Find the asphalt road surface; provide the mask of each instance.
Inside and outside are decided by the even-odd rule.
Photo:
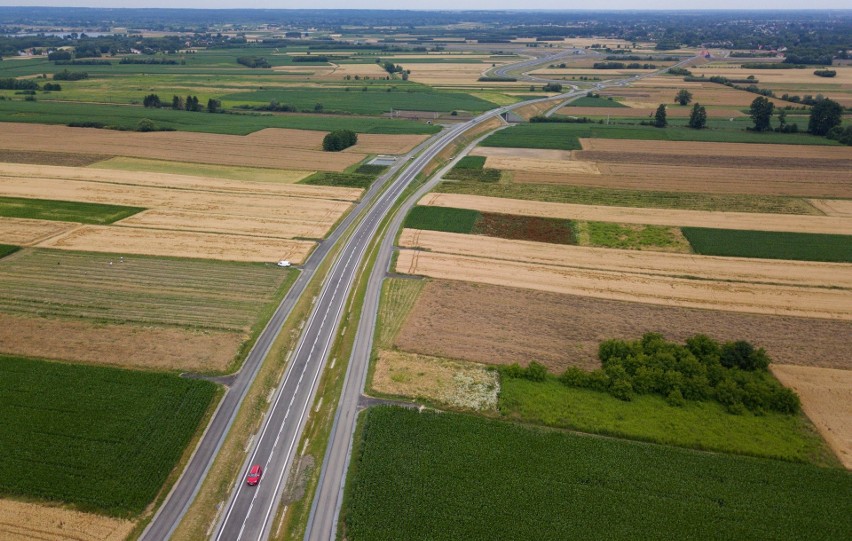
[[[328,541],[336,538],[337,524],[342,504],[346,473],[351,455],[352,441],[372,350],[372,339],[374,335],[382,282],[389,268],[395,236],[408,210],[440,180],[441,175],[437,175],[404,202],[381,241],[379,253],[370,276],[355,340],[342,392],[325,456],[306,531],[305,541]],[[661,72],[657,71],[627,79],[602,82],[598,87],[621,86],[641,78],[656,75]],[[470,122],[480,121],[511,108],[531,103],[523,102],[484,114]],[[562,96],[565,100],[584,95],[587,90],[575,90]],[[682,66],[693,59],[689,59],[677,64]],[[405,170],[404,176],[417,171]],[[455,158],[460,159],[466,151]]]

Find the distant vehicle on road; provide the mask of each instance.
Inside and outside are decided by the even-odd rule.
[[[290,267],[291,265],[291,263],[287,260],[281,260],[277,262],[277,266],[282,267]]]
[[[247,485],[254,486],[258,484],[261,478],[263,471],[262,467],[258,463],[252,466],[247,475],[246,480]]]

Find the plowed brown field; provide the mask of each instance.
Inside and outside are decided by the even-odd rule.
[[[491,364],[527,363],[533,360],[543,363],[558,374],[571,365],[593,370],[600,366],[597,356],[598,343],[611,338],[635,339],[647,332],[659,332],[671,340],[681,341],[700,332],[722,341],[743,339],[765,348],[775,362],[780,363],[852,369],[850,343],[846,338],[852,331],[851,322],[694,309],[551,293],[534,290],[457,281],[428,281],[394,344],[403,350]]]
[[[636,82],[628,88],[620,88],[601,90],[600,95],[620,98],[620,102],[629,107],[643,109],[655,109],[660,104],[671,104],[678,89],[684,88],[693,93],[695,102],[708,106],[748,107],[755,98],[755,94],[712,83],[690,83],[677,79],[655,77]],[[784,106],[786,102],[769,98],[777,106]]]
[[[0,244],[8,244],[22,246],[29,246],[78,226],[79,224],[75,223],[14,218],[0,217]]]
[[[535,184],[557,184],[609,188],[695,193],[773,195],[800,197],[835,197],[852,198],[852,183],[845,180],[847,173],[842,173],[796,169],[790,170],[768,169],[736,169],[721,167],[706,167],[699,170],[687,167],[656,165],[597,163],[600,174],[534,172],[530,171],[515,171],[512,176],[513,182]],[[828,215],[835,215],[813,202],[811,203]]]
[[[801,158],[813,160],[852,160],[852,150],[846,147],[768,144],[751,144],[716,142],[667,141],[643,140],[626,140],[587,138],[580,139],[583,150],[637,153],[646,154],[670,154],[692,158],[696,156],[719,156],[771,158]]]
[[[799,394],[804,411],[847,469],[852,469],[852,370],[842,370],[804,366],[779,365],[771,365],[772,372],[784,385],[792,388]],[[845,359],[850,358],[845,351]]]
[[[267,262],[285,259],[301,265],[315,244],[308,241],[273,239],[240,235],[207,233],[124,227],[96,226],[83,226],[70,232],[41,243],[41,247],[99,252],[169,256],[238,261],[250,261]]]
[[[113,155],[200,163],[311,170],[340,171],[360,161],[369,153],[395,153],[411,148],[421,141],[424,136],[410,135],[358,135],[361,143],[345,152],[330,153],[321,151],[321,142],[326,132],[301,130],[267,129],[245,136],[181,132],[162,132],[142,133],[31,124],[6,123],[0,134],[0,149],[25,151],[40,150],[80,154]]]
[[[22,317],[0,314],[0,353],[99,364],[106,364],[146,370],[176,370],[202,372],[226,371],[244,338],[240,333],[209,330],[197,331],[175,328],[118,324],[106,324],[58,319]]]
[[[826,159],[814,160],[810,158],[794,157],[763,157],[758,155],[746,156],[700,154],[692,156],[668,153],[651,153],[615,151],[577,151],[574,159],[620,164],[628,167],[635,164],[682,166],[687,165],[694,168],[697,175],[707,168],[724,167],[759,169],[767,168],[782,169],[790,168],[820,170],[826,175],[830,175],[848,183],[852,182],[852,173],[848,172],[852,164],[852,152],[848,159]]]
[[[839,234],[852,235],[852,222],[845,217],[831,216],[813,216],[749,213],[700,211],[669,209],[650,209],[529,201],[483,196],[432,193],[425,196],[418,204],[425,205],[471,209],[486,212],[581,220],[652,225],[705,227],[713,228]]]
[[[0,500],[0,537],[5,541],[122,541],[128,537],[134,526],[131,521],[43,505],[6,500]]]

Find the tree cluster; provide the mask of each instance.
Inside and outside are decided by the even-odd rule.
[[[556,83],[548,83],[544,85],[543,84],[542,90],[546,92],[562,92],[563,88],[562,84]]]
[[[66,68],[63,71],[53,74],[53,80],[75,81],[80,80],[88,79],[89,75],[88,72],[69,72]]]
[[[351,130],[334,130],[326,135],[323,140],[323,150],[328,151],[340,151],[357,144],[357,134]]]
[[[837,70],[823,69],[821,70],[816,70],[812,73],[817,76],[827,78],[832,78],[836,76],[837,74]]]
[[[236,59],[237,63],[245,66],[251,68],[271,68],[271,66],[268,62],[264,57],[252,56],[241,56]]]
[[[723,405],[729,413],[740,414],[749,411],[760,414],[771,411],[787,414],[796,414],[800,408],[799,398],[793,391],[780,384],[768,371],[770,360],[763,349],[756,349],[750,342],[741,341],[720,343],[704,335],[697,335],[688,339],[684,345],[666,341],[660,334],[647,333],[638,341],[610,340],[600,343],[598,356],[602,363],[602,369],[589,372],[573,367],[567,369],[558,379],[563,385],[606,392],[621,400],[630,401],[637,395],[658,395],[664,397],[672,406],[682,406],[688,401],[715,401]],[[526,369],[513,365],[501,370],[505,376],[541,381],[547,378],[547,369],[534,361]]]
[[[691,102],[694,95],[686,89],[680,89],[677,93],[674,99],[675,102],[682,106],[684,106]]]

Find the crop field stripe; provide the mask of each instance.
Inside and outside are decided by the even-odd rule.
[[[138,213],[146,209],[145,208],[67,201],[38,199],[7,197],[0,197],[0,216],[5,217],[34,219],[103,225],[110,224]]]
[[[366,411],[360,441],[356,442],[343,517],[346,538],[352,541],[410,539],[598,539],[619,540],[708,538],[748,540],[777,539],[837,540],[852,537],[852,525],[847,514],[852,478],[847,471],[776,461],[716,454],[539,429],[461,414],[422,412],[400,408],[378,407]]]
[[[408,228],[461,233],[470,233],[481,216],[479,212],[474,210],[443,207],[435,207],[415,206],[406,218],[404,227]]]
[[[271,302],[287,276],[287,272],[277,268],[254,264],[73,252],[45,249],[29,249],[15,258],[14,264],[0,261],[0,310],[8,313],[87,318],[110,321],[122,321],[231,330],[246,330],[256,319],[258,305]]]
[[[840,235],[782,232],[755,231],[684,227],[682,231],[692,246],[695,252],[704,255],[731,256],[740,257],[831,262],[852,262],[852,236]]]
[[[266,128],[287,128],[329,131],[336,129],[350,129],[359,133],[394,134],[430,134],[439,132],[440,127],[410,120],[364,117],[325,115],[213,114],[138,107],[134,106],[42,101],[32,102],[6,100],[0,102],[0,121],[46,124],[67,124],[71,122],[101,122],[106,125],[135,131],[139,121],[146,118],[154,121],[156,126],[181,131],[245,135]]]
[[[67,503],[85,510],[126,517],[139,513],[152,501],[195,431],[216,392],[216,386],[210,382],[180,378],[175,375],[66,364],[0,355],[0,419],[0,446],[6,450],[0,454],[0,493]]]
[[[0,259],[13,253],[19,250],[20,248],[19,246],[11,245],[0,244]]]

